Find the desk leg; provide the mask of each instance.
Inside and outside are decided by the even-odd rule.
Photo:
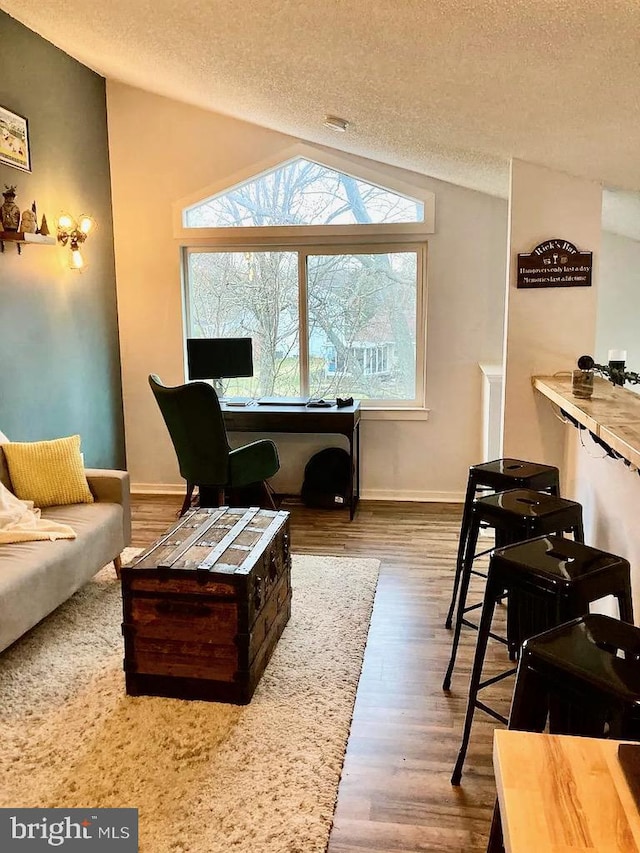
[[[354,518],[356,506],[359,501],[360,491],[360,422],[358,421],[349,440],[350,446],[351,483],[350,494],[350,521]],[[354,452],[354,442],[355,444],[355,455]]]

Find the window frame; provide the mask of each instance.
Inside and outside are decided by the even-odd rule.
[[[427,420],[429,411],[426,407],[426,361],[428,237],[435,232],[435,194],[422,186],[424,176],[414,175],[411,183],[403,179],[399,170],[336,151],[300,142],[286,147],[261,160],[220,178],[215,182],[174,202],[172,212],[174,242],[179,251],[183,309],[183,338],[185,347],[189,325],[187,289],[188,271],[188,253],[195,250],[228,251],[299,251],[304,248],[307,254],[347,253],[349,249],[364,252],[367,248],[390,251],[418,248],[416,307],[416,396],[413,401],[362,401],[363,418],[377,420]],[[185,210],[199,203],[300,157],[423,203],[425,221],[413,223],[385,223],[337,225],[192,228],[185,226]],[[299,254],[298,285],[299,305],[306,309],[307,294],[301,283],[302,254]],[[301,375],[308,375],[308,364],[300,363]],[[306,322],[304,332],[305,352],[308,346]],[[304,336],[300,328],[300,342]]]
[[[425,411],[426,385],[426,278],[428,244],[426,240],[418,242],[408,240],[406,234],[395,240],[387,234],[385,240],[373,240],[368,230],[370,226],[358,226],[366,231],[367,240],[326,244],[305,242],[297,233],[285,241],[258,243],[228,241],[220,242],[210,239],[205,243],[198,241],[194,244],[181,247],[184,317],[183,336],[186,342],[191,323],[188,289],[189,255],[209,252],[218,254],[228,252],[295,251],[298,255],[299,360],[301,395],[309,394],[308,310],[307,277],[307,258],[314,255],[375,254],[384,254],[402,251],[416,253],[416,338],[415,397],[410,400],[391,400],[387,399],[361,400],[361,408],[370,411]],[[229,232],[228,228],[218,229],[196,229],[201,230]],[[299,226],[289,226],[286,230],[298,232]],[[238,228],[239,231],[268,230]]]

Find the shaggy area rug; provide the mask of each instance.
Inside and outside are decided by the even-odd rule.
[[[76,595],[0,657],[0,807],[138,807],[141,853],[314,853],[326,850],[378,575],[379,561],[294,555],[292,615],[249,706],[239,706],[151,697],[128,697],[123,689],[120,589],[112,566],[106,567]],[[130,549],[123,556],[125,561],[137,552]]]

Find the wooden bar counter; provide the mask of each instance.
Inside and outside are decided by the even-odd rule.
[[[635,466],[640,468],[640,395],[627,389],[619,387],[600,377],[595,377],[593,395],[588,399],[580,399],[572,394],[571,376],[537,376],[532,378],[533,385],[536,390],[601,439],[610,447]]]
[[[640,814],[617,757],[619,741],[552,735],[497,729],[494,733],[494,765],[506,853],[640,853]]]

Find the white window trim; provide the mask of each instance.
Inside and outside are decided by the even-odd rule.
[[[329,239],[334,246],[346,245],[356,239],[370,243],[381,242],[391,239],[397,244],[412,243],[427,239],[432,232],[427,230],[424,223],[395,223],[389,224],[296,226],[247,226],[204,228],[186,228],[175,239],[179,247],[217,246],[226,246],[230,251],[247,244],[264,247],[277,244],[281,247],[290,248],[302,245],[326,245]]]

